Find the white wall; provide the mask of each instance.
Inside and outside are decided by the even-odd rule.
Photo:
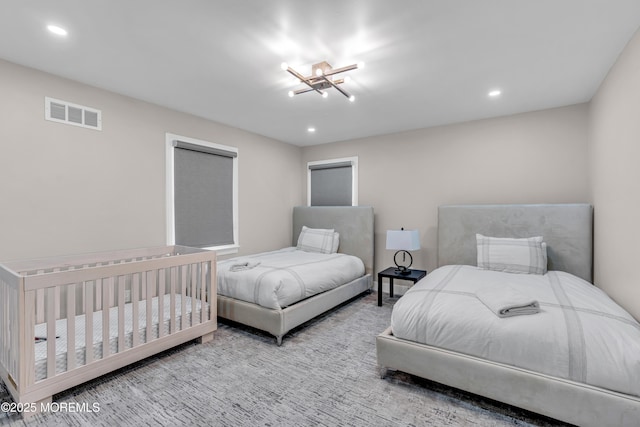
[[[239,151],[239,235],[241,254],[271,249],[291,244],[291,208],[302,203],[302,189],[297,166],[301,163],[301,148],[193,116],[177,112],[0,60],[0,91],[3,97],[0,107],[2,122],[0,129],[0,260],[19,259],[128,248],[165,245],[165,132],[172,133],[237,147]],[[102,110],[102,132],[44,121],[44,96],[51,97]]]
[[[591,102],[590,109],[590,129],[589,150],[592,200],[595,207],[595,282],[602,288],[635,317],[640,320],[640,271],[638,264],[640,257],[640,225],[640,32],[638,32],[625,48]]]
[[[375,212],[375,268],[379,270],[393,264],[393,251],[385,251],[386,229],[420,229],[422,250],[414,254],[414,268],[426,268],[430,270],[436,267],[437,235],[437,206],[444,204],[481,203],[565,203],[589,201],[587,161],[587,130],[588,106],[583,104],[574,106],[393,134],[303,148],[303,169],[308,161],[355,156],[359,156],[359,205],[373,205]]]

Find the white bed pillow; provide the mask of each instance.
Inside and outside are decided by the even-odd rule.
[[[322,229],[310,228],[303,226],[297,242],[297,249],[309,252],[323,253],[328,254],[333,253],[334,245],[334,237],[335,231],[332,229]]]
[[[514,273],[537,274],[545,274],[547,271],[547,257],[546,244],[541,236],[526,238],[500,238],[484,236],[480,234],[476,234],[477,246],[477,266],[482,269]]]
[[[334,232],[334,237],[332,249],[331,253],[337,253],[339,246],[339,238],[340,236],[338,232]]]

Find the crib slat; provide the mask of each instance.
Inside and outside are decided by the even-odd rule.
[[[164,327],[164,305],[165,289],[165,285],[167,270],[158,270],[158,297],[157,301],[158,305],[158,338],[165,336]]]
[[[176,332],[176,314],[175,293],[176,289],[177,269],[176,267],[171,267],[170,270],[170,333],[172,334]]]
[[[94,358],[93,343],[93,323],[94,303],[93,299],[94,287],[94,282],[85,282],[85,309],[86,307],[85,316],[85,365],[92,363]]]
[[[201,322],[206,322],[208,319],[208,313],[206,309],[207,289],[207,274],[206,263],[202,262],[199,263],[201,271],[201,284],[200,307]]]
[[[180,267],[181,271],[181,319],[180,330],[184,330],[187,326],[186,321],[187,321],[186,310],[186,302],[188,267],[189,266],[185,265]]]
[[[52,378],[56,373],[56,335],[55,300],[55,290],[53,287],[47,289],[47,308],[46,312],[47,334],[47,377]]]
[[[102,357],[103,359],[109,356],[110,352],[110,321],[109,317],[110,313],[110,307],[107,303],[109,299],[109,293],[111,293],[113,289],[113,276],[105,280],[101,280],[102,284],[103,301],[102,312]]]
[[[6,343],[7,347],[14,347],[9,340],[9,322],[10,314],[10,310],[5,308],[0,314],[0,343]],[[11,301],[9,295],[9,290],[7,285],[0,277],[0,293],[1,301]],[[0,364],[4,366],[8,366],[11,359],[10,357],[6,357],[6,353],[3,347],[3,351],[0,354]]]
[[[95,302],[94,311],[98,311],[102,309],[102,281],[101,279],[97,279],[94,283],[95,283],[95,293],[94,291],[95,298]]]
[[[87,309],[86,308],[86,301],[85,294],[86,296],[85,286],[83,285],[80,286],[80,291],[81,295],[80,296],[82,303],[82,313],[86,313]],[[81,269],[86,269],[88,266],[88,264],[83,264],[85,265],[82,265]],[[87,282],[82,282],[85,283],[89,283]]]
[[[38,289],[36,295],[36,324],[44,323],[45,319],[45,288],[41,289]]]
[[[209,294],[209,301],[208,299],[209,307],[210,319],[216,322],[217,318],[217,283],[216,279],[217,273],[217,265],[215,260],[208,262],[209,270],[208,286]]]
[[[139,345],[139,284],[140,278],[143,274],[136,273],[132,275],[131,293],[132,315],[132,347],[134,348]]]
[[[146,278],[146,273],[144,272],[141,273],[142,278],[141,295],[141,300],[145,300],[147,297]],[[142,260],[143,260],[147,259],[143,257]]]
[[[13,372],[17,372],[17,364],[19,360],[25,363],[25,372],[24,383],[28,385],[35,383],[35,340],[34,340],[36,313],[36,292],[28,291],[25,294],[24,304],[25,316],[24,343],[19,349],[17,345],[11,348],[12,355],[11,357],[14,363],[11,368]],[[22,307],[18,307],[18,310],[12,310],[14,324],[18,324],[18,320],[17,316],[19,311]],[[14,300],[18,301],[18,297]]]
[[[191,267],[191,324],[192,326],[199,322],[195,315],[196,315],[197,286],[198,276],[197,272],[198,264],[192,264]]]
[[[75,327],[76,305],[76,284],[72,284],[67,287],[67,360],[67,371],[74,369],[76,366],[75,343]]]
[[[125,310],[125,292],[126,280],[125,276],[119,276],[118,279],[118,340],[118,352],[123,352],[125,349]]]
[[[115,306],[115,302],[114,297],[115,299],[117,289],[116,288],[116,281],[115,276],[112,276],[111,279],[112,280],[108,297],[108,307],[110,308]],[[112,265],[121,263],[121,261],[116,260],[111,263]]]
[[[59,286],[54,287],[54,305],[55,319],[60,319],[60,314],[61,290]],[[61,268],[54,268],[53,271],[55,272],[59,272]]]
[[[152,287],[155,282],[155,270],[150,272],[146,272],[147,278],[146,318],[146,342],[148,343],[153,339],[152,334],[152,320],[153,315],[152,310]]]

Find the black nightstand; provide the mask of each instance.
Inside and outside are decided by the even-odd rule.
[[[419,280],[426,276],[427,271],[423,270],[419,270],[411,269],[409,274],[400,274],[396,267],[390,267],[378,273],[378,306],[382,306],[382,278],[389,278],[389,291],[390,297],[393,297],[393,285],[394,279],[398,279],[411,281],[415,284]]]

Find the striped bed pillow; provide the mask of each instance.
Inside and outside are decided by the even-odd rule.
[[[303,226],[297,242],[297,249],[309,252],[313,252],[329,254],[337,252],[337,241],[334,243],[337,233],[332,229],[320,229],[310,228]]]
[[[500,238],[484,236],[480,234],[476,234],[477,248],[477,266],[482,269],[514,273],[537,274],[546,274],[547,270],[547,257],[546,244],[541,236],[526,238]]]

